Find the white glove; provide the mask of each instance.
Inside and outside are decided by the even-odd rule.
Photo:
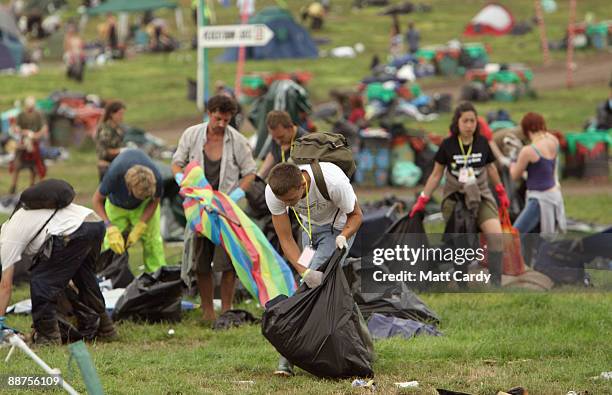
[[[306,283],[309,288],[315,288],[321,285],[323,277],[323,273],[322,272],[310,269],[307,269],[306,271],[302,273],[303,282]]]
[[[335,242],[337,248],[340,249],[348,249],[348,244],[345,236],[341,235],[340,235],[336,237]]]

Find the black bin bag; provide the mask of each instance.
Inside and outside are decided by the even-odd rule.
[[[368,377],[373,376],[372,365],[373,359],[372,340],[351,293],[340,264],[343,253],[338,249],[321,270],[325,273],[321,287],[310,289],[303,283],[292,297],[287,298],[282,295],[268,302],[262,318],[262,334],[275,347],[277,351],[295,365],[319,377],[331,378]]]
[[[183,282],[180,277],[180,266],[165,266],[152,273],[143,273],[130,284],[117,302],[112,316],[113,320],[128,320],[152,322],[159,322],[163,321],[174,322],[181,321],[181,302],[183,290]]]
[[[110,279],[113,288],[125,288],[135,279],[129,267],[129,256],[127,251],[122,254],[117,254],[109,249],[102,252],[96,264],[96,269],[98,277]]]

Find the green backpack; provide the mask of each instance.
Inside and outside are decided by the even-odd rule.
[[[328,162],[337,165],[349,178],[354,174],[356,167],[352,152],[345,137],[341,134],[327,133],[309,133],[295,140],[292,148],[290,161],[297,165],[310,164],[315,180],[318,189],[326,200],[331,200],[327,188],[322,170],[319,164],[321,162]]]

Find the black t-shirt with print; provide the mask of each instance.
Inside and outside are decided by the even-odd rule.
[[[448,171],[457,178],[459,177],[459,169],[464,166],[465,157],[462,153],[457,136],[452,136],[443,140],[434,158],[436,162],[446,167]],[[494,156],[487,141],[484,137],[477,135],[474,139],[473,144],[474,146],[467,160],[467,166],[473,168],[476,177],[478,177],[487,165],[495,160]],[[463,152],[468,153],[471,145],[463,145]]]

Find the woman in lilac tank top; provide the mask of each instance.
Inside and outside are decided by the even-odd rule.
[[[521,122],[522,130],[531,143],[521,149],[516,162],[511,164],[510,171],[512,178],[516,180],[521,178],[526,171],[527,202],[525,207],[514,224],[521,234],[532,233],[539,227],[541,233],[551,234],[565,231],[565,216],[563,200],[560,188],[556,175],[556,168],[558,157],[559,143],[556,137],[547,131],[544,119],[540,114],[530,112],[525,115]]]

